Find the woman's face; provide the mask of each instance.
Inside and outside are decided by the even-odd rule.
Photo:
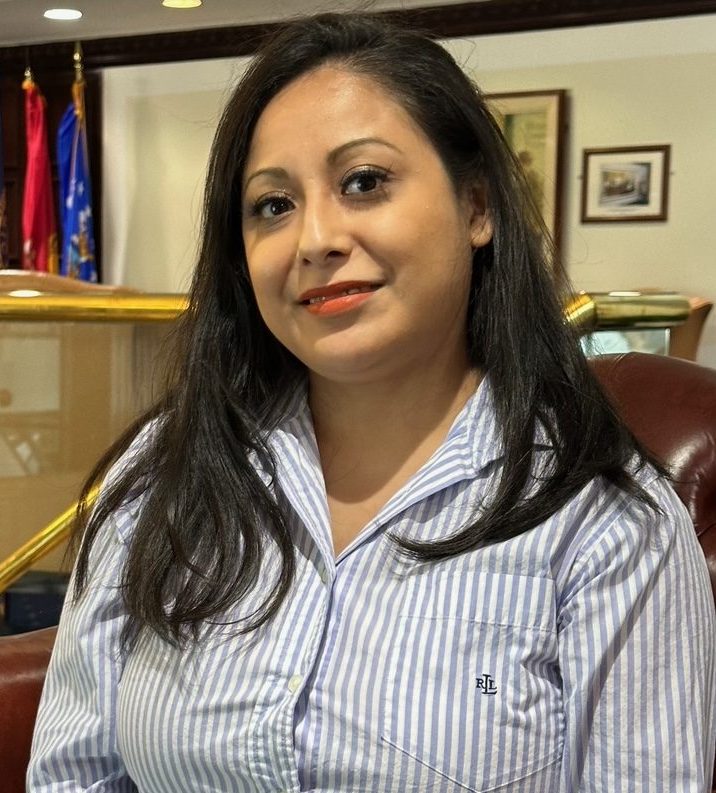
[[[249,272],[259,309],[271,333],[316,375],[338,382],[366,382],[445,362],[467,367],[465,328],[473,249],[489,242],[492,230],[478,186],[459,197],[435,149],[404,108],[371,79],[339,68],[323,67],[294,80],[271,101],[261,115],[253,135],[243,181],[242,227]]]

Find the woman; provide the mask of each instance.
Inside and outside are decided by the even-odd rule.
[[[439,45],[369,17],[325,15],[291,24],[261,51],[231,98],[216,134],[207,183],[203,239],[175,384],[142,432],[132,431],[107,455],[92,482],[113,464],[99,505],[82,530],[72,598],[64,612],[38,718],[29,781],[31,791],[181,791],[705,791],[714,745],[714,617],[705,565],[683,506],[607,405],[562,317],[540,224],[518,169],[476,89]]]

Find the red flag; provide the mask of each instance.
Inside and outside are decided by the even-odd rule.
[[[23,227],[23,269],[58,273],[58,253],[57,236],[47,138],[46,111],[46,103],[31,76],[26,76],[23,86],[25,93],[25,108],[27,155],[22,223]]]

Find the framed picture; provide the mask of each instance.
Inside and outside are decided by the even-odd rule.
[[[583,155],[581,222],[616,222],[667,221],[668,184],[670,153],[670,145],[650,145],[629,147],[585,149]]]
[[[485,98],[506,139],[522,165],[534,200],[558,249],[560,240],[561,227],[564,135],[566,124],[566,90],[560,89],[544,91],[488,94]]]

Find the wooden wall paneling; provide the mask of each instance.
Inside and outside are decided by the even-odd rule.
[[[7,173],[5,181],[7,204],[8,242],[8,264],[10,268],[18,269],[21,265],[20,259],[21,255],[21,235],[20,231],[21,221],[21,179],[14,175],[8,176]]]
[[[0,79],[0,110],[2,118],[2,136],[4,175],[7,199],[8,227],[8,243],[9,263],[11,267],[18,267],[21,247],[19,227],[20,221],[19,211],[21,198],[20,190],[22,169],[24,168],[24,160],[22,131],[20,127],[22,106],[17,97],[16,83],[9,77],[3,75]]]
[[[466,2],[449,5],[397,10],[383,12],[386,17],[424,30],[437,37],[471,36],[579,26],[716,13],[716,0],[485,0],[481,2]],[[250,55],[256,50],[265,36],[275,30],[279,23],[267,23],[258,25],[240,25],[162,33],[84,40],[83,45],[85,69],[92,69],[116,66]],[[61,68],[72,59],[73,43],[68,41],[43,44],[0,48],[0,65],[24,66],[25,52],[29,51],[34,66],[47,65]]]

